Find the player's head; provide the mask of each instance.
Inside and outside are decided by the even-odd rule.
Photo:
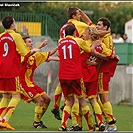
[[[77,36],[75,35],[76,33],[76,28],[74,24],[68,24],[66,27],[65,32],[65,36],[69,35],[73,36]]]
[[[69,7],[67,10],[67,15],[68,19],[75,19],[79,21],[81,17],[79,9],[76,7]]]
[[[98,39],[99,37],[98,32],[96,28],[92,26],[88,26],[85,30],[83,35],[85,40],[93,39],[92,40],[94,41]]]
[[[11,16],[7,16],[2,19],[2,24],[5,29],[10,29],[15,30],[16,29],[15,26],[15,21],[13,17]]]
[[[33,43],[32,39],[28,36],[24,36],[23,39],[27,46],[31,49],[33,48]]]
[[[99,30],[108,30],[110,28],[111,24],[110,20],[109,19],[105,17],[101,17],[100,19],[99,17],[96,28]]]

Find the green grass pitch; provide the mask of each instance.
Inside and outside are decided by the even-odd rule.
[[[24,103],[24,102],[22,99],[21,101],[18,105],[14,113],[10,119],[9,122],[16,130],[14,131],[22,131],[20,132],[26,131],[39,132],[44,131],[42,132],[49,131],[58,131],[59,126],[60,128],[61,121],[58,120],[54,118],[53,113],[52,115],[51,110],[53,107],[53,102],[52,100],[48,108],[48,109],[44,115],[42,119],[43,123],[49,128],[45,129],[33,129],[32,126],[34,115],[34,110],[35,104],[33,103]],[[117,123],[118,131],[133,131],[133,107],[131,106],[113,105],[113,111],[114,115],[117,120]],[[88,131],[87,125],[85,120],[83,117],[83,131]],[[67,125],[69,126],[71,125],[71,121],[69,118]],[[0,132],[5,132],[2,130],[0,130]],[[61,105],[63,105],[63,102],[61,102]],[[62,114],[61,110],[60,113]]]

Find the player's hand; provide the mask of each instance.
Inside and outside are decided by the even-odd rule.
[[[37,52],[41,50],[38,48],[33,48],[31,51]]]
[[[86,62],[88,66],[97,65],[97,62],[94,60],[87,59]]]
[[[34,54],[34,53],[39,51],[41,49],[35,48],[33,48],[30,53],[30,56]]]
[[[95,47],[99,46],[101,44],[101,40],[97,40],[92,42],[92,46]]]
[[[113,55],[115,56],[113,57],[119,61],[120,59],[121,58],[117,55]]]
[[[46,61],[46,62],[50,62],[51,60],[50,56]]]
[[[42,47],[46,46],[48,44],[48,40],[44,40],[42,43]]]

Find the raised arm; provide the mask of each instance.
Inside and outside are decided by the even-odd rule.
[[[29,56],[33,55],[34,53],[39,51],[41,49],[35,48],[34,48],[30,51],[30,55]]]
[[[88,16],[80,9],[79,10],[79,11],[81,15],[82,20],[87,24],[90,25],[91,22],[92,24],[92,22]]]
[[[48,44],[48,40],[44,40],[41,44],[41,45],[36,48],[40,49],[47,45]]]

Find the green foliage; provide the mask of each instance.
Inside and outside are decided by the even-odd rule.
[[[0,26],[0,33],[4,32],[4,30],[3,26]]]
[[[111,27],[111,31],[117,33],[123,34],[125,29],[124,30],[125,22],[128,21],[130,19],[132,19],[133,9],[133,2],[116,2],[118,1],[110,2],[70,2],[66,2],[68,1],[61,2],[61,1],[59,2],[20,2],[20,7],[10,7],[10,11],[17,12],[21,12],[21,13],[25,12],[30,13],[38,13],[42,14],[44,13],[50,15],[57,23],[60,27],[65,23],[66,23],[67,19],[66,11],[68,7],[72,6],[76,6],[82,9],[83,10],[87,10],[92,11],[95,13],[91,15],[88,15],[93,22],[96,23],[98,18],[103,17],[108,17],[110,20],[112,24]],[[1,6],[0,11],[9,11],[9,8],[2,7]]]
[[[49,106],[48,109],[44,115],[42,119],[43,123],[49,128],[45,129],[33,129],[32,126],[34,115],[34,110],[35,104],[33,103],[27,104],[23,102],[25,101],[21,101],[18,105],[14,113],[9,122],[14,128],[15,126],[16,131],[58,131],[59,126],[60,128],[61,121],[55,119],[52,113],[51,114],[51,110],[53,107],[53,102],[52,100]],[[113,107],[113,111],[114,115],[117,120],[118,131],[133,131],[132,122],[132,107],[130,106],[126,106],[116,105],[114,106]],[[83,117],[83,131],[88,131],[87,125],[85,120]],[[71,125],[71,121],[69,118],[67,126],[68,125],[69,126]],[[63,105],[63,101],[62,100],[61,105]],[[62,114],[61,110],[60,113],[61,114]]]

